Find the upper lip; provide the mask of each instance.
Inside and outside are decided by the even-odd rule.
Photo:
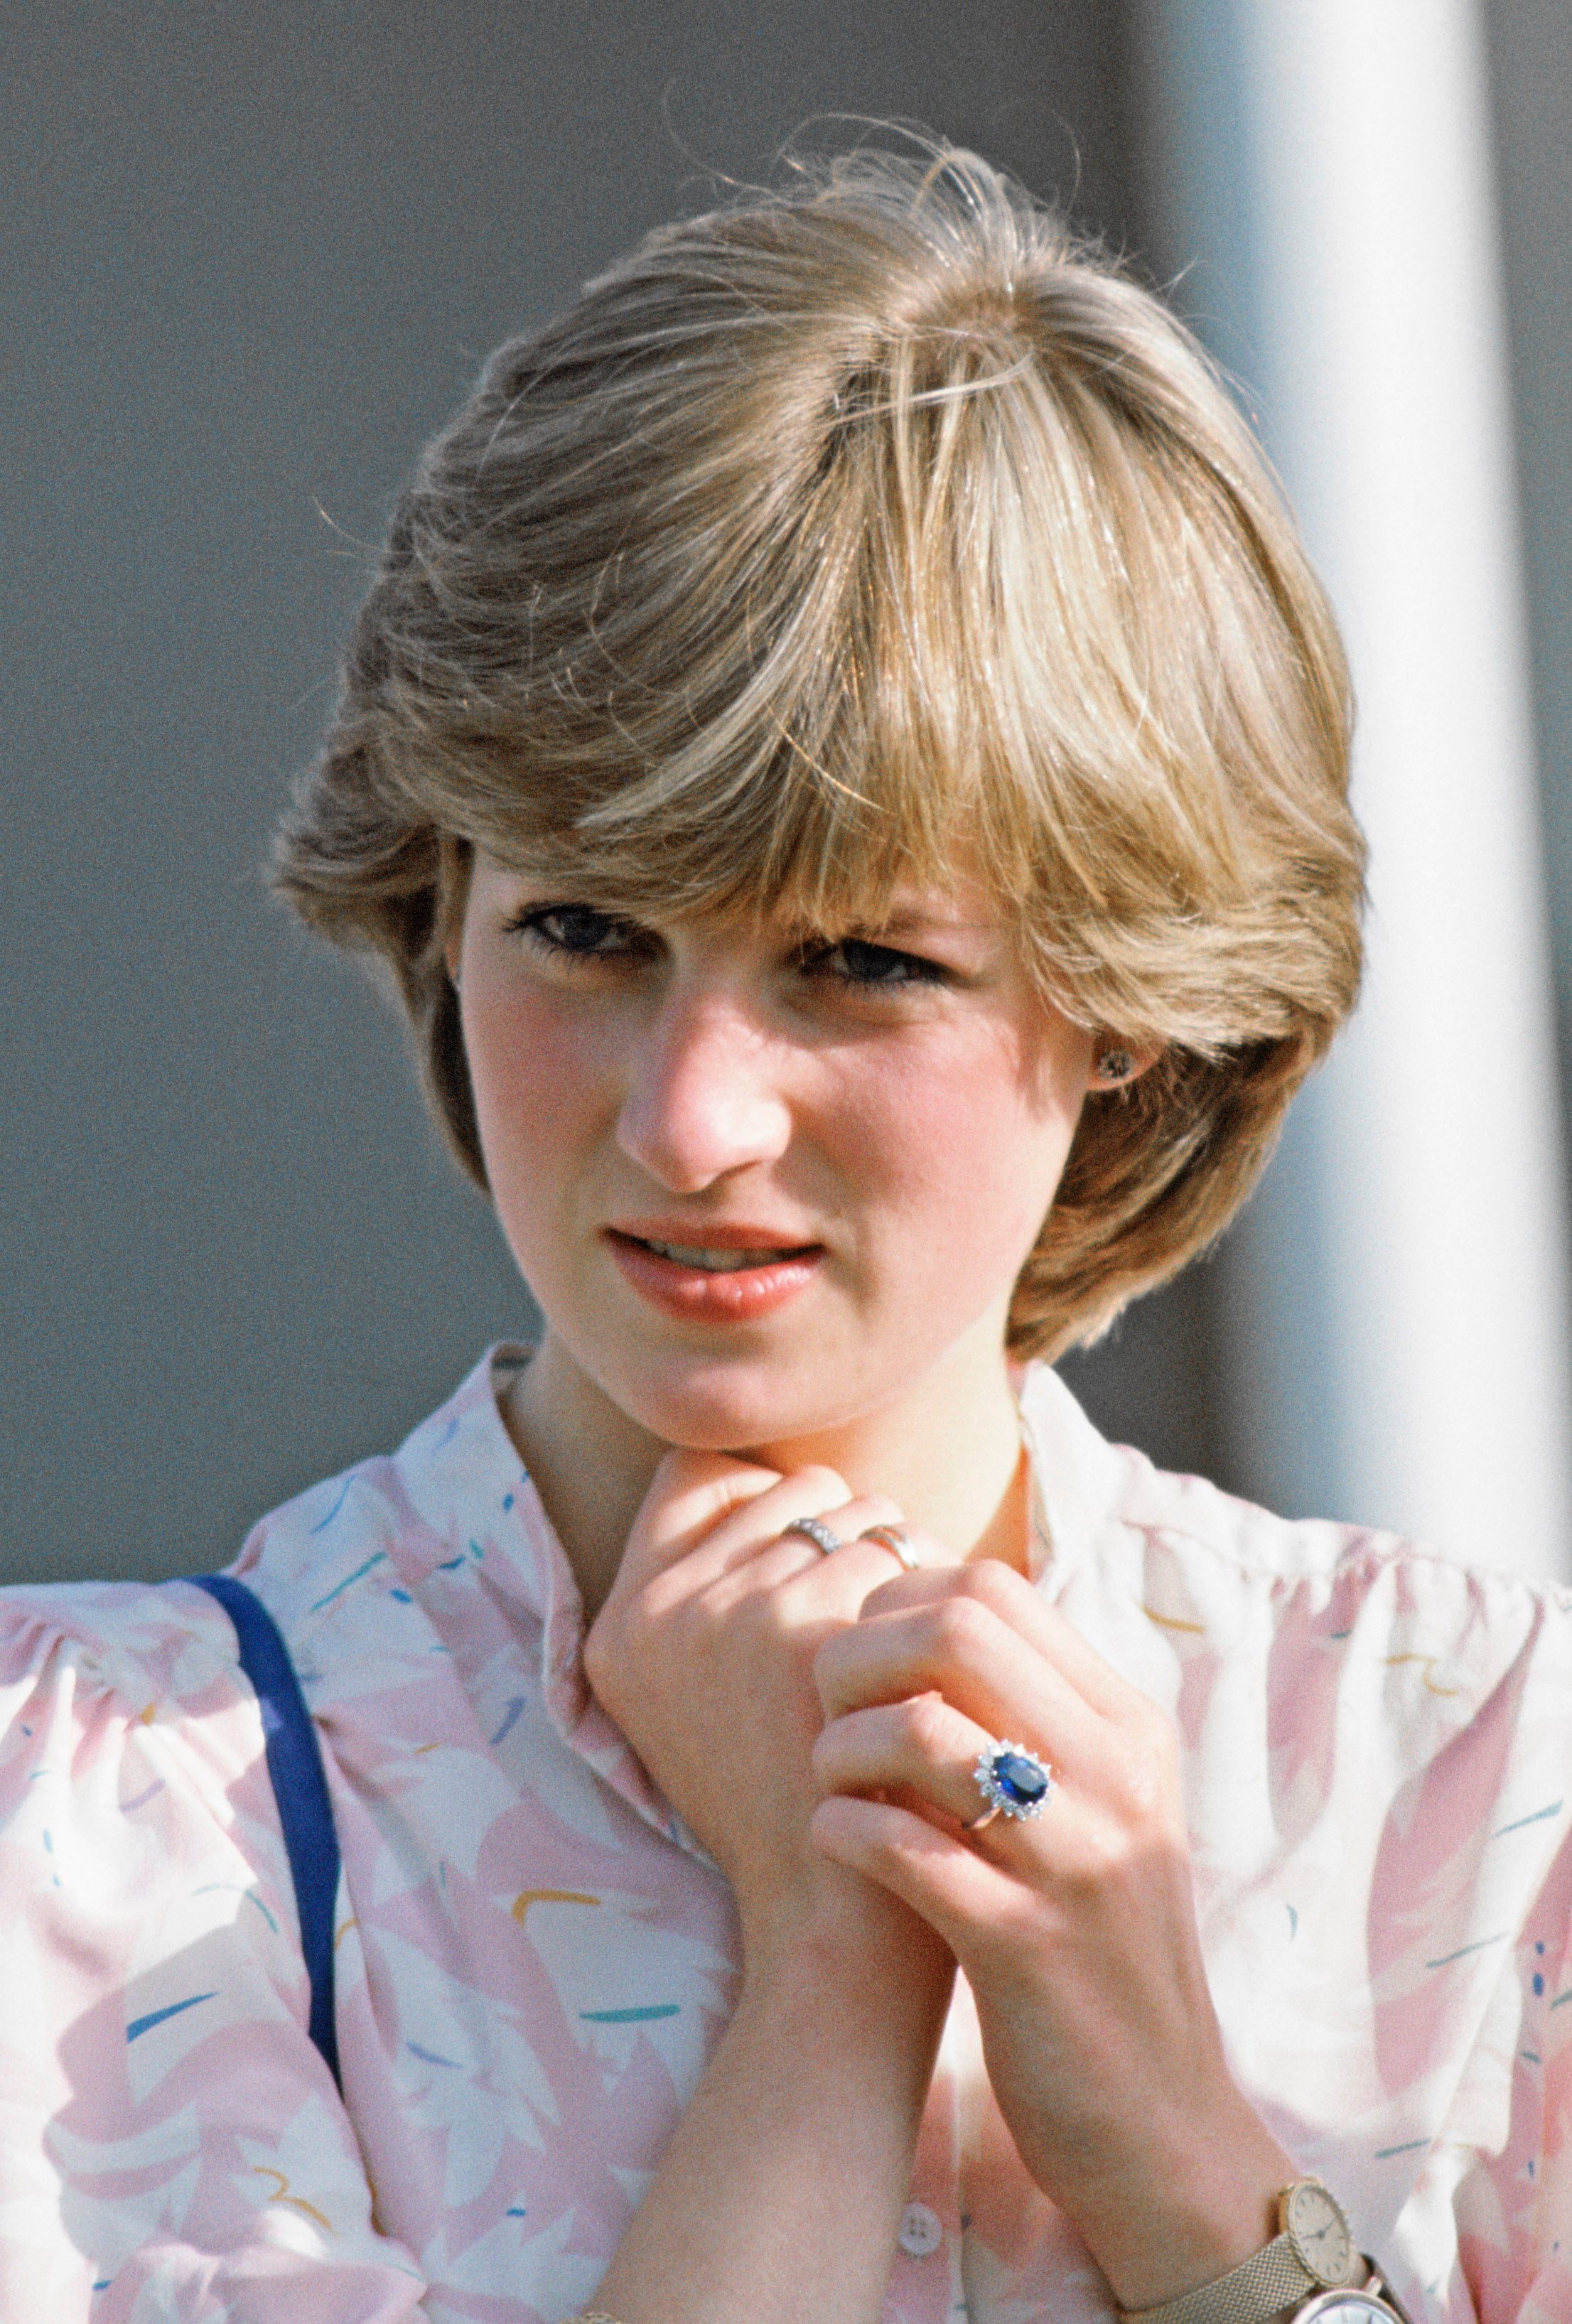
[[[818,1239],[753,1222],[725,1222],[660,1218],[612,1222],[608,1231],[634,1239],[703,1250],[765,1250],[795,1251],[817,1247]]]

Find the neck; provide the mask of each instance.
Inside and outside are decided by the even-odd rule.
[[[872,1412],[782,1440],[736,1446],[737,1454],[786,1474],[813,1462],[834,1468],[855,1495],[878,1491],[896,1500],[911,1526],[933,1537],[958,1561],[986,1554],[1025,1570],[1029,1488],[1016,1409],[996,1323],[981,1353],[964,1338],[930,1373]],[[503,1399],[502,1416],[558,1535],[592,1619],[611,1589],[633,1521],[660,1460],[671,1448],[612,1402],[548,1331],[537,1354]]]

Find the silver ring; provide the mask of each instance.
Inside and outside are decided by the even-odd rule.
[[[968,1835],[981,1831],[999,1815],[1016,1820],[1030,1820],[1041,1814],[1056,1787],[1052,1767],[1021,1744],[1004,1741],[984,1747],[974,1767],[974,1780],[986,1803],[983,1812],[961,1826]]]
[[[800,1535],[812,1542],[823,1555],[831,1555],[845,1545],[830,1526],[814,1516],[802,1516],[795,1518],[782,1528],[782,1537],[790,1534]]]
[[[900,1527],[891,1525],[877,1524],[865,1529],[857,1538],[873,1542],[889,1551],[906,1572],[918,1571],[920,1563],[906,1533]]]

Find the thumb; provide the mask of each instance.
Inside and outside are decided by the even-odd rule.
[[[779,1472],[721,1452],[677,1449],[661,1460],[633,1524],[618,1577],[619,1586],[639,1587],[686,1556],[727,1517],[781,1482]]]

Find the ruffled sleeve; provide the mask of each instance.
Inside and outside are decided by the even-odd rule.
[[[1462,2285],[1425,2285],[1444,2313],[1483,2319],[1485,2324],[1572,2324],[1572,1839],[1561,1845],[1501,1980],[1481,2045],[1481,2070],[1492,2053],[1503,2090],[1504,2119],[1498,2126],[1470,2119],[1482,2109],[1466,2082],[1444,2135],[1429,2159],[1428,2174],[1438,2195],[1451,2182],[1450,2197],[1466,2300],[1458,2298]]]
[[[1481,1638],[1521,1636],[1519,1650],[1449,1753],[1436,1761],[1437,1782],[1423,1797],[1411,1790],[1396,1813],[1417,1833],[1427,1819],[1436,1829],[1413,1858],[1415,1874],[1399,1904],[1421,1940],[1417,1952],[1384,1975],[1381,2062],[1393,2075],[1404,2067],[1404,2014],[1430,2006],[1437,1979],[1454,1979],[1473,2035],[1466,2052],[1428,2078],[1407,2066],[1411,2101],[1420,2114],[1445,2085],[1447,2102],[1419,2164],[1393,2250],[1377,2244],[1377,2259],[1407,2261],[1397,2275],[1411,2313],[1432,2324],[1572,2324],[1572,1595],[1453,1570],[1439,1575],[1496,1616],[1480,1627]],[[1444,1874],[1448,1862],[1468,1865],[1469,1934],[1454,1927]],[[1421,1857],[1440,1869],[1429,1882],[1417,1871]],[[1406,2146],[1386,2150],[1401,2169]],[[1500,1609],[1508,1597],[1516,1604],[1510,1621]]]
[[[307,2030],[308,1998],[289,1872],[266,1767],[259,1714],[225,1615],[200,1591],[177,1583],[0,1592],[0,2315],[68,2324],[186,2324],[241,2318],[262,2324],[394,2324],[424,2315],[425,2281],[407,2249],[377,2229],[373,2198],[349,2118]]]

